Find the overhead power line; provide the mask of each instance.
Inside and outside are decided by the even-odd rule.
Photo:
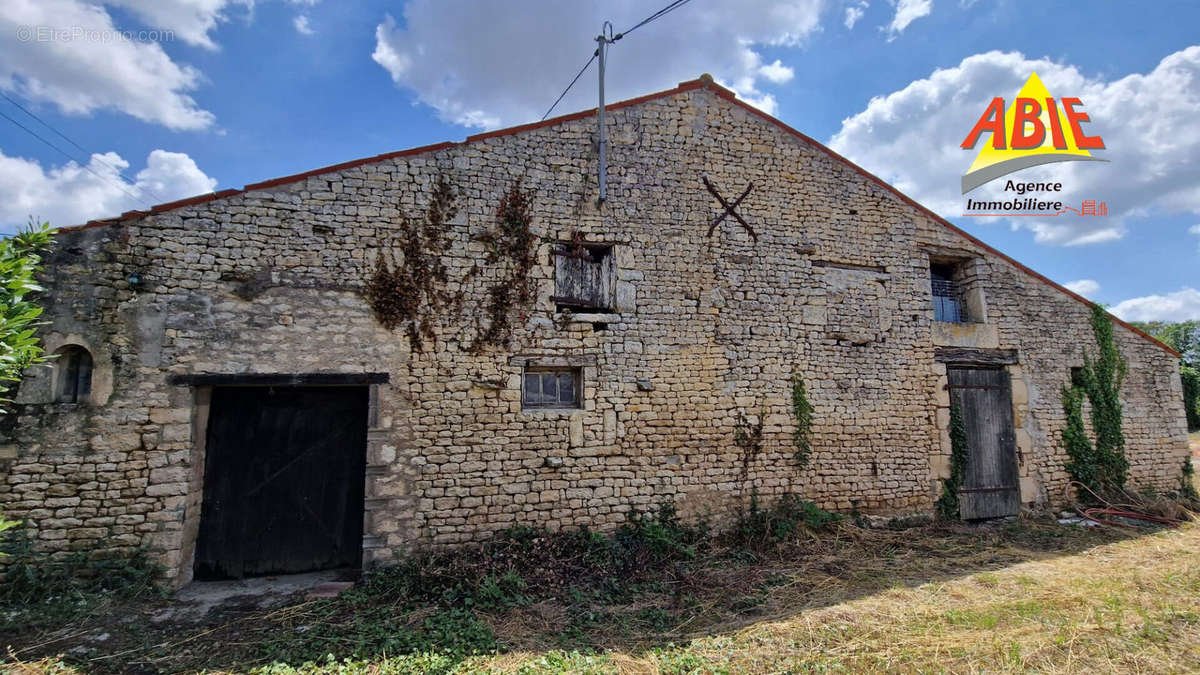
[[[64,150],[11,117],[2,111],[0,111],[0,116],[17,126],[50,147],[54,149],[72,161],[78,162],[77,158],[68,153]],[[118,181],[114,182],[108,177],[103,176],[95,171],[87,164],[78,164],[84,169],[98,178],[116,187],[137,201],[144,204],[148,204],[144,197],[140,197],[132,193],[126,189],[124,183]]]
[[[587,62],[583,66],[572,81],[563,91],[546,112],[541,119],[545,120],[564,97],[579,79],[587,69],[596,59],[599,51],[595,51]]]
[[[689,0],[676,0],[669,4],[625,31],[606,39],[609,44],[614,43],[635,30],[656,20],[691,1]],[[572,80],[545,113],[541,120],[547,119],[551,113],[599,55],[598,47]]]
[[[612,39],[614,42],[618,40],[639,28],[656,20],[689,2],[691,0],[676,0],[666,6],[627,30],[617,34]]]
[[[91,152],[15,100],[4,92],[0,91],[0,95],[21,111],[85,154],[88,160],[94,159],[110,169],[116,174],[125,180],[128,184],[141,192],[147,192],[161,202],[170,201],[161,195],[148,188],[138,186],[135,181],[119,168],[109,163],[101,156]],[[89,163],[77,157],[75,159],[81,164]]]

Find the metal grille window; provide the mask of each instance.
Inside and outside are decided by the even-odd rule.
[[[934,311],[936,321],[945,322],[966,322],[967,318],[961,295],[961,291],[957,283],[953,280],[954,270],[953,266],[933,264],[930,269],[931,288]]]
[[[582,377],[580,368],[539,368],[537,369],[528,369],[524,372],[522,391],[522,407],[527,408],[581,408]]]

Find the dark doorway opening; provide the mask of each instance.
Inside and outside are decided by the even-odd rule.
[[[203,503],[193,572],[197,581],[361,567],[368,400],[368,386],[213,387],[207,432]]]
[[[1018,514],[1020,507],[1019,472],[1016,453],[1010,377],[1006,369],[951,367],[947,369],[951,401],[959,406],[965,427],[968,453],[964,486],[960,492],[960,516],[967,520],[1001,517]]]

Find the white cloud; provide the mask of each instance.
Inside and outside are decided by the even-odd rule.
[[[218,182],[204,173],[187,154],[155,149],[148,155],[146,167],[133,176],[134,185],[123,182],[118,173],[129,168],[129,163],[114,152],[92,155],[86,169],[74,162],[45,170],[37,161],[0,154],[0,230],[11,231],[26,223],[30,217],[59,226],[78,225],[91,219],[116,216],[127,210],[144,208],[149,204],[211,192]]]
[[[932,0],[899,0],[896,4],[896,11],[891,23],[886,28],[890,41],[894,39],[908,27],[913,21],[929,15],[932,10]]]
[[[845,6],[844,15],[844,24],[847,29],[852,30],[859,20],[864,16],[866,8],[869,8],[869,3],[864,0],[855,5]]]
[[[1153,295],[1126,300],[1119,303],[1109,310],[1115,315],[1126,321],[1164,321],[1175,322],[1200,319],[1200,290],[1189,287],[1184,287],[1178,291],[1164,295]]]
[[[227,20],[224,10],[229,6],[237,4],[249,8],[253,8],[253,0],[100,0],[104,4],[126,8],[134,13],[149,26],[172,30],[181,39],[189,44],[211,49],[218,48],[209,35],[219,23]]]
[[[593,51],[602,22],[609,18],[619,32],[632,26],[650,13],[644,2],[621,0],[597,5],[549,0],[517,0],[473,5],[466,13],[453,3],[415,0],[406,4],[401,23],[389,16],[377,27],[374,60],[389,72],[395,84],[414,91],[418,101],[435,109],[443,119],[466,126],[487,128],[538,120]],[[823,0],[714,0],[703,3],[691,3],[641,28],[609,47],[605,93],[610,102],[670,87],[708,72],[749,102],[773,113],[776,107],[774,96],[758,89],[791,74],[781,63],[763,64],[759,45],[797,46],[818,29]],[[594,65],[555,110],[557,114],[596,106],[596,71]],[[529,39],[529,26],[538,26],[537,39]]]
[[[784,66],[778,58],[772,64],[764,65],[759,68],[758,74],[773,83],[778,84],[783,84],[794,78],[794,70],[788,66]]]
[[[1191,234],[1195,235],[1200,236],[1200,224],[1198,224],[1190,227],[1188,231]]]
[[[1093,153],[1110,163],[1076,162],[1053,164],[1022,171],[1014,180],[1063,182],[1062,201],[1069,205],[1092,199],[1106,202],[1109,217],[1067,215],[1043,219],[1011,219],[1010,227],[1030,229],[1041,244],[1075,245],[1110,241],[1124,237],[1130,220],[1158,213],[1200,213],[1200,162],[1200,125],[1195,124],[1195,111],[1200,108],[1200,45],[1167,55],[1152,71],[1107,81],[1082,75],[1074,66],[997,51],[970,56],[954,67],[941,69],[890,94],[873,98],[863,111],[843,121],[842,128],[829,142],[833,149],[870,170],[945,217],[960,217],[967,197],[960,193],[960,178],[976,154],[958,146],[994,96],[1011,99],[1035,70],[1053,96],[1080,96],[1091,119],[1086,133],[1102,135],[1108,149]],[[976,201],[1017,197],[1003,191],[1005,180],[987,184],[969,194]]]
[[[102,7],[77,0],[5,0],[0,7],[0,89],[16,91],[33,100],[52,102],[67,114],[86,114],[99,109],[115,109],[147,122],[156,123],[178,130],[205,129],[213,124],[213,115],[199,107],[187,93],[197,87],[202,75],[192,67],[175,63],[157,43],[79,38],[39,39],[40,26],[69,31],[76,26],[100,32],[116,30],[112,19]]]
[[[303,35],[309,36],[315,34],[315,31],[310,27],[308,15],[301,14],[294,17],[293,24],[296,31]]]
[[[1082,279],[1062,284],[1068,289],[1078,294],[1089,298],[1100,290],[1100,284],[1094,280],[1088,279]]]

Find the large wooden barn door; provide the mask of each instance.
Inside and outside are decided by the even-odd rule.
[[[968,456],[964,486],[960,494],[960,514],[963,519],[978,519],[999,517],[1018,514],[1020,506],[1019,480],[1012,409],[1010,376],[1004,369],[950,367],[947,372],[952,401],[959,406],[966,429]]]
[[[218,579],[360,566],[361,558],[368,394],[367,387],[215,387],[212,394],[206,449],[204,492],[194,569],[196,579]]]

